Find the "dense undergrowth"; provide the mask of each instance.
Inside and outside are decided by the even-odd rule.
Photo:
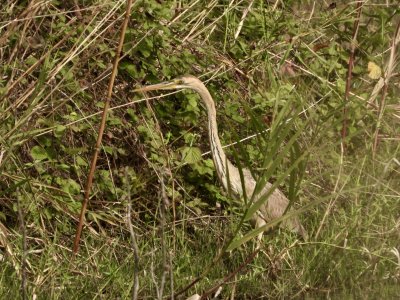
[[[400,129],[398,46],[399,7],[397,1],[364,1],[361,9],[354,2],[296,1],[136,1],[133,6],[115,84],[105,133],[97,166],[79,254],[74,258],[71,250],[89,168],[125,9],[125,1],[21,1],[7,0],[0,7],[0,281],[0,298],[13,298],[26,292],[27,297],[71,299],[80,298],[121,299],[131,297],[134,273],[134,255],[127,210],[131,205],[131,218],[139,249],[139,297],[145,299],[166,297],[185,288],[200,274],[202,278],[182,295],[202,294],[231,274],[222,287],[220,298],[251,298],[314,297],[344,293],[366,297],[385,296],[389,298],[399,294],[400,268]],[[291,200],[309,234],[307,242],[281,228],[264,235],[262,250],[249,264],[243,265],[256,246],[256,242],[239,243],[251,229],[250,223],[238,228],[245,210],[242,203],[223,192],[217,179],[209,151],[205,113],[196,94],[184,91],[158,98],[159,92],[146,95],[131,92],[135,87],[171,79],[184,73],[201,77],[216,100],[220,139],[227,145],[246,137],[253,137],[225,149],[237,166],[249,168],[260,177],[268,176]],[[241,246],[219,255],[233,239]],[[279,162],[270,177],[268,171],[275,158]],[[354,61],[352,72],[348,75],[349,59]],[[171,203],[164,213],[162,206],[165,202]]]

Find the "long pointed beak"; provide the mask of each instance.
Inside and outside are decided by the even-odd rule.
[[[134,90],[134,92],[142,92],[156,90],[165,90],[176,89],[178,88],[175,82],[171,81],[169,82],[164,82],[157,84],[146,86],[141,87]]]

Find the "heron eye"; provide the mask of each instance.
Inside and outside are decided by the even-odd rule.
[[[177,84],[184,84],[184,81],[182,79],[178,79],[177,82]]]

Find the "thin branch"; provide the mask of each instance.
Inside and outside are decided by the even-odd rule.
[[[260,249],[258,246],[241,265],[236,269],[232,272],[226,276],[224,278],[220,283],[218,283],[213,287],[207,291],[202,295],[200,299],[205,299],[213,293],[218,290],[218,288],[227,282],[232,278],[246,267],[256,256],[260,250]]]
[[[240,33],[244,23],[245,19],[247,15],[251,9],[252,6],[254,2],[254,0],[251,0],[247,8],[244,10],[240,21],[238,27],[234,36],[234,37],[235,42]]]
[[[160,195],[161,199],[160,204],[160,215],[161,237],[162,272],[160,287],[157,292],[159,300],[162,300],[163,296],[164,286],[165,288],[166,277],[170,268],[168,264],[167,257],[167,247],[165,239],[166,214],[166,207],[168,207],[169,203],[166,193],[165,185],[164,180],[165,172],[162,170],[160,173],[160,182],[161,188]]]
[[[180,295],[184,293],[196,284],[203,279],[203,275],[201,275],[194,279],[194,280],[181,290],[174,294],[174,297],[178,297]]]
[[[344,144],[342,143],[340,144],[341,148],[341,154],[339,162],[339,168],[337,178],[334,189],[332,195],[337,195],[333,198],[331,198],[319,226],[314,237],[315,240],[317,240],[324,224],[326,219],[330,213],[331,210],[336,201],[339,197],[341,193],[337,193],[339,182],[341,178],[343,166],[344,150]],[[342,191],[345,185],[344,184],[340,190],[341,191]]]
[[[25,228],[23,209],[21,203],[20,197],[20,193],[18,191],[16,199],[17,201],[17,206],[19,219],[20,227],[22,234],[22,245],[21,266],[21,299],[26,300],[27,298],[27,289],[26,268],[26,256],[27,252],[26,231],[26,226]]]
[[[172,255],[170,255],[169,260],[170,258],[169,263],[170,267],[169,270],[170,282],[170,286],[171,300],[174,300],[174,277]],[[173,225],[175,222],[175,220],[173,220]],[[175,243],[174,241],[174,245],[175,247]],[[176,251],[172,252],[175,253],[175,252]],[[175,233],[174,236],[175,238]]]
[[[345,93],[344,98],[345,104],[343,110],[343,119],[342,130],[341,135],[344,147],[345,148],[344,140],[347,135],[347,113],[348,115],[347,106],[348,100],[350,92],[351,83],[353,66],[354,66],[354,60],[355,52],[357,45],[357,37],[359,29],[359,22],[361,14],[362,9],[363,1],[358,1],[356,9],[357,11],[357,16],[355,22],[354,20],[353,34],[351,42],[351,47],[349,60],[348,65],[348,69],[346,81]]]
[[[225,249],[221,249],[221,250],[214,259],[212,263],[213,264],[208,265],[202,273],[186,286],[182,289],[174,294],[175,298],[184,293],[203,279],[205,276],[210,270],[222,257],[223,253],[225,253],[226,247]],[[212,288],[205,292],[201,299],[204,299],[204,297],[215,290],[220,286],[225,283],[229,280],[239,272],[247,265],[251,262],[261,249],[260,247],[257,247],[253,253],[247,258],[245,262],[240,265],[236,270],[229,274],[218,284]]]
[[[392,42],[390,55],[385,74],[385,78],[383,81],[383,85],[381,101],[380,101],[378,109],[378,119],[376,128],[375,133],[373,147],[373,155],[375,155],[378,144],[380,127],[384,112],[385,106],[386,101],[385,101],[387,93],[389,81],[392,76],[395,64],[395,58],[397,45],[400,40],[400,20],[397,25],[395,33]]]
[[[117,69],[120,55],[124,41],[126,31],[127,27],[130,17],[131,8],[133,0],[127,0],[127,3],[125,17],[121,32],[119,43],[115,56],[113,67],[109,83],[107,97],[105,103],[100,126],[97,140],[92,159],[91,164],[90,171],[87,179],[85,191],[85,196],[83,201],[79,218],[79,223],[77,227],[75,239],[74,241],[73,252],[75,255],[78,251],[79,247],[79,243],[81,235],[87,206],[89,199],[91,189],[98,156],[106,123],[107,115],[115,79],[117,74]]]
[[[131,214],[132,208],[131,186],[129,183],[129,181],[127,169],[125,169],[125,175],[128,195],[127,216],[127,221],[132,243],[134,259],[134,280],[132,296],[132,300],[138,300],[139,282],[139,250],[136,237],[135,231],[134,231],[131,218],[132,218]]]

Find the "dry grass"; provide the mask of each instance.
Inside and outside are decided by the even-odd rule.
[[[363,297],[377,290],[388,298],[396,294],[400,275],[399,240],[400,235],[399,208],[400,187],[399,136],[398,2],[363,1],[351,79],[347,73],[357,5],[337,0],[335,9],[317,1],[269,1],[186,1],[180,2],[138,1],[134,2],[110,102],[110,108],[93,182],[80,251],[74,259],[71,250],[99,125],[126,8],[126,1],[7,1],[0,7],[0,260],[3,266],[0,272],[0,297],[97,298],[127,298],[132,296],[134,277],[138,274],[139,298],[166,297],[182,290],[198,278],[185,294],[204,293],[223,281],[221,294],[224,298],[291,297],[350,291]],[[167,79],[189,72],[202,78],[217,101],[220,135],[231,157],[261,176],[270,158],[266,154],[275,147],[283,159],[271,178],[295,201],[295,206],[310,234],[310,241],[304,242],[284,230],[267,234],[262,252],[250,263],[243,264],[253,252],[253,242],[249,242],[229,253],[221,253],[231,238],[241,238],[252,229],[248,224],[236,231],[244,210],[222,192],[209,157],[204,113],[191,93],[174,93],[144,98],[131,92],[135,86]],[[281,153],[289,138],[279,146],[273,138],[290,118],[295,118],[289,136],[300,136],[287,153]],[[347,79],[347,150],[342,152],[340,136]],[[181,154],[197,146],[202,152],[202,160],[185,161]],[[368,78],[367,66],[370,61],[381,67],[383,76],[379,79]],[[299,115],[290,114],[290,107],[301,107]],[[171,202],[171,210],[163,211],[163,202]],[[132,231],[137,240],[137,249],[132,242]],[[295,163],[302,154],[307,158]],[[128,223],[128,205],[132,208]],[[293,172],[283,176],[292,166]]]

